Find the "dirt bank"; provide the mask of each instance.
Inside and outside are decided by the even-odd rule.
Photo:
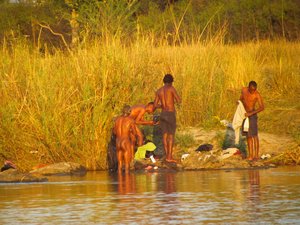
[[[193,145],[186,148],[183,147],[178,144],[174,153],[178,159],[180,157],[183,168],[188,170],[197,169],[223,169],[262,168],[284,164],[300,164],[300,155],[295,155],[296,152],[300,152],[300,147],[292,137],[284,136],[280,136],[268,133],[259,132],[260,148],[259,156],[268,156],[267,158],[256,161],[248,161],[244,159],[247,153],[246,148],[247,150],[245,137],[242,138],[238,146],[234,146],[234,132],[231,128],[215,130],[207,130],[200,128],[185,128],[184,130],[178,131],[179,135],[190,135],[193,139]],[[213,145],[213,149],[210,151],[195,151],[199,146],[205,144],[209,144]],[[236,153],[229,157],[225,153],[224,149],[229,149],[231,153],[235,151],[234,149],[239,150]],[[181,157],[185,154],[185,158]]]

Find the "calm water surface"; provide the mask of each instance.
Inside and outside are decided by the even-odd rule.
[[[300,224],[300,167],[286,167],[263,170],[219,171],[189,171],[173,173],[134,173],[120,176],[116,175],[112,176],[105,172],[89,172],[85,177],[51,177],[48,183],[8,184],[0,184],[0,224]]]

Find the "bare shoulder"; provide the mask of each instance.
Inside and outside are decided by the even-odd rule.
[[[115,126],[119,126],[122,122],[122,116],[118,116],[115,120]]]
[[[163,91],[164,87],[163,85],[162,87],[161,87],[156,91],[159,92]]]
[[[262,98],[259,92],[256,90],[255,94],[257,98]]]
[[[256,95],[260,95],[259,91],[257,89],[255,92]]]
[[[156,91],[157,96],[158,95],[159,95],[163,92],[163,88],[165,87],[162,87],[160,88]]]
[[[136,109],[145,108],[145,105],[139,104],[137,105],[135,105],[130,108],[132,109]]]
[[[247,87],[243,87],[242,89],[242,93],[244,93],[248,91],[248,88]]]
[[[173,86],[171,86],[173,91],[177,92],[175,91],[177,91],[175,87]]]
[[[136,106],[132,106],[131,109],[131,114],[135,114],[145,110],[145,105],[134,105]]]

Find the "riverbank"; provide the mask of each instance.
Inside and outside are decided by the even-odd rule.
[[[149,159],[134,162],[134,169],[139,172],[143,171],[147,172],[160,171],[167,171],[172,170],[177,171],[188,170],[192,170],[247,169],[253,169],[268,168],[283,165],[300,165],[300,146],[292,137],[285,135],[279,135],[262,132],[259,133],[260,145],[260,150],[259,155],[262,157],[256,161],[250,161],[245,159],[247,155],[247,149],[245,137],[241,137],[239,146],[234,145],[234,132],[230,127],[207,130],[203,128],[188,127],[183,129],[179,129],[176,135],[177,139],[173,154],[177,161],[177,163],[170,163],[157,159],[155,164]],[[29,172],[46,169],[54,167],[56,170],[60,168],[59,163],[47,164],[42,164],[45,162],[40,162],[43,163],[22,172]],[[201,146],[207,146],[211,146],[211,149],[206,151],[196,151]],[[53,174],[53,172],[48,172],[49,174]],[[83,164],[81,168],[85,168]]]
[[[234,132],[231,128],[210,130],[206,130],[202,128],[194,128],[190,127],[183,130],[179,130],[179,135],[188,136],[192,139],[193,144],[187,148],[177,145],[175,152],[176,158],[180,158],[183,169],[187,170],[208,169],[235,169],[258,168],[266,168],[281,165],[296,165],[300,163],[300,146],[292,137],[285,135],[279,135],[262,132],[259,133],[260,147],[259,156],[260,154],[260,159],[256,161],[250,161],[245,159],[247,155],[247,149],[245,137],[241,137],[239,145],[234,145]],[[208,145],[214,146],[210,151],[197,151],[198,147]]]

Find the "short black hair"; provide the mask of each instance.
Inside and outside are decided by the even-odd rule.
[[[154,104],[153,100],[152,102],[150,102],[146,105],[154,105]]]
[[[174,80],[173,76],[170,74],[166,74],[163,79],[163,82],[166,83],[172,83]]]
[[[131,112],[131,107],[128,105],[124,105],[124,106],[122,111],[123,115],[129,115]]]
[[[250,81],[248,87],[252,86],[256,88],[257,88],[257,83],[254,81]]]

